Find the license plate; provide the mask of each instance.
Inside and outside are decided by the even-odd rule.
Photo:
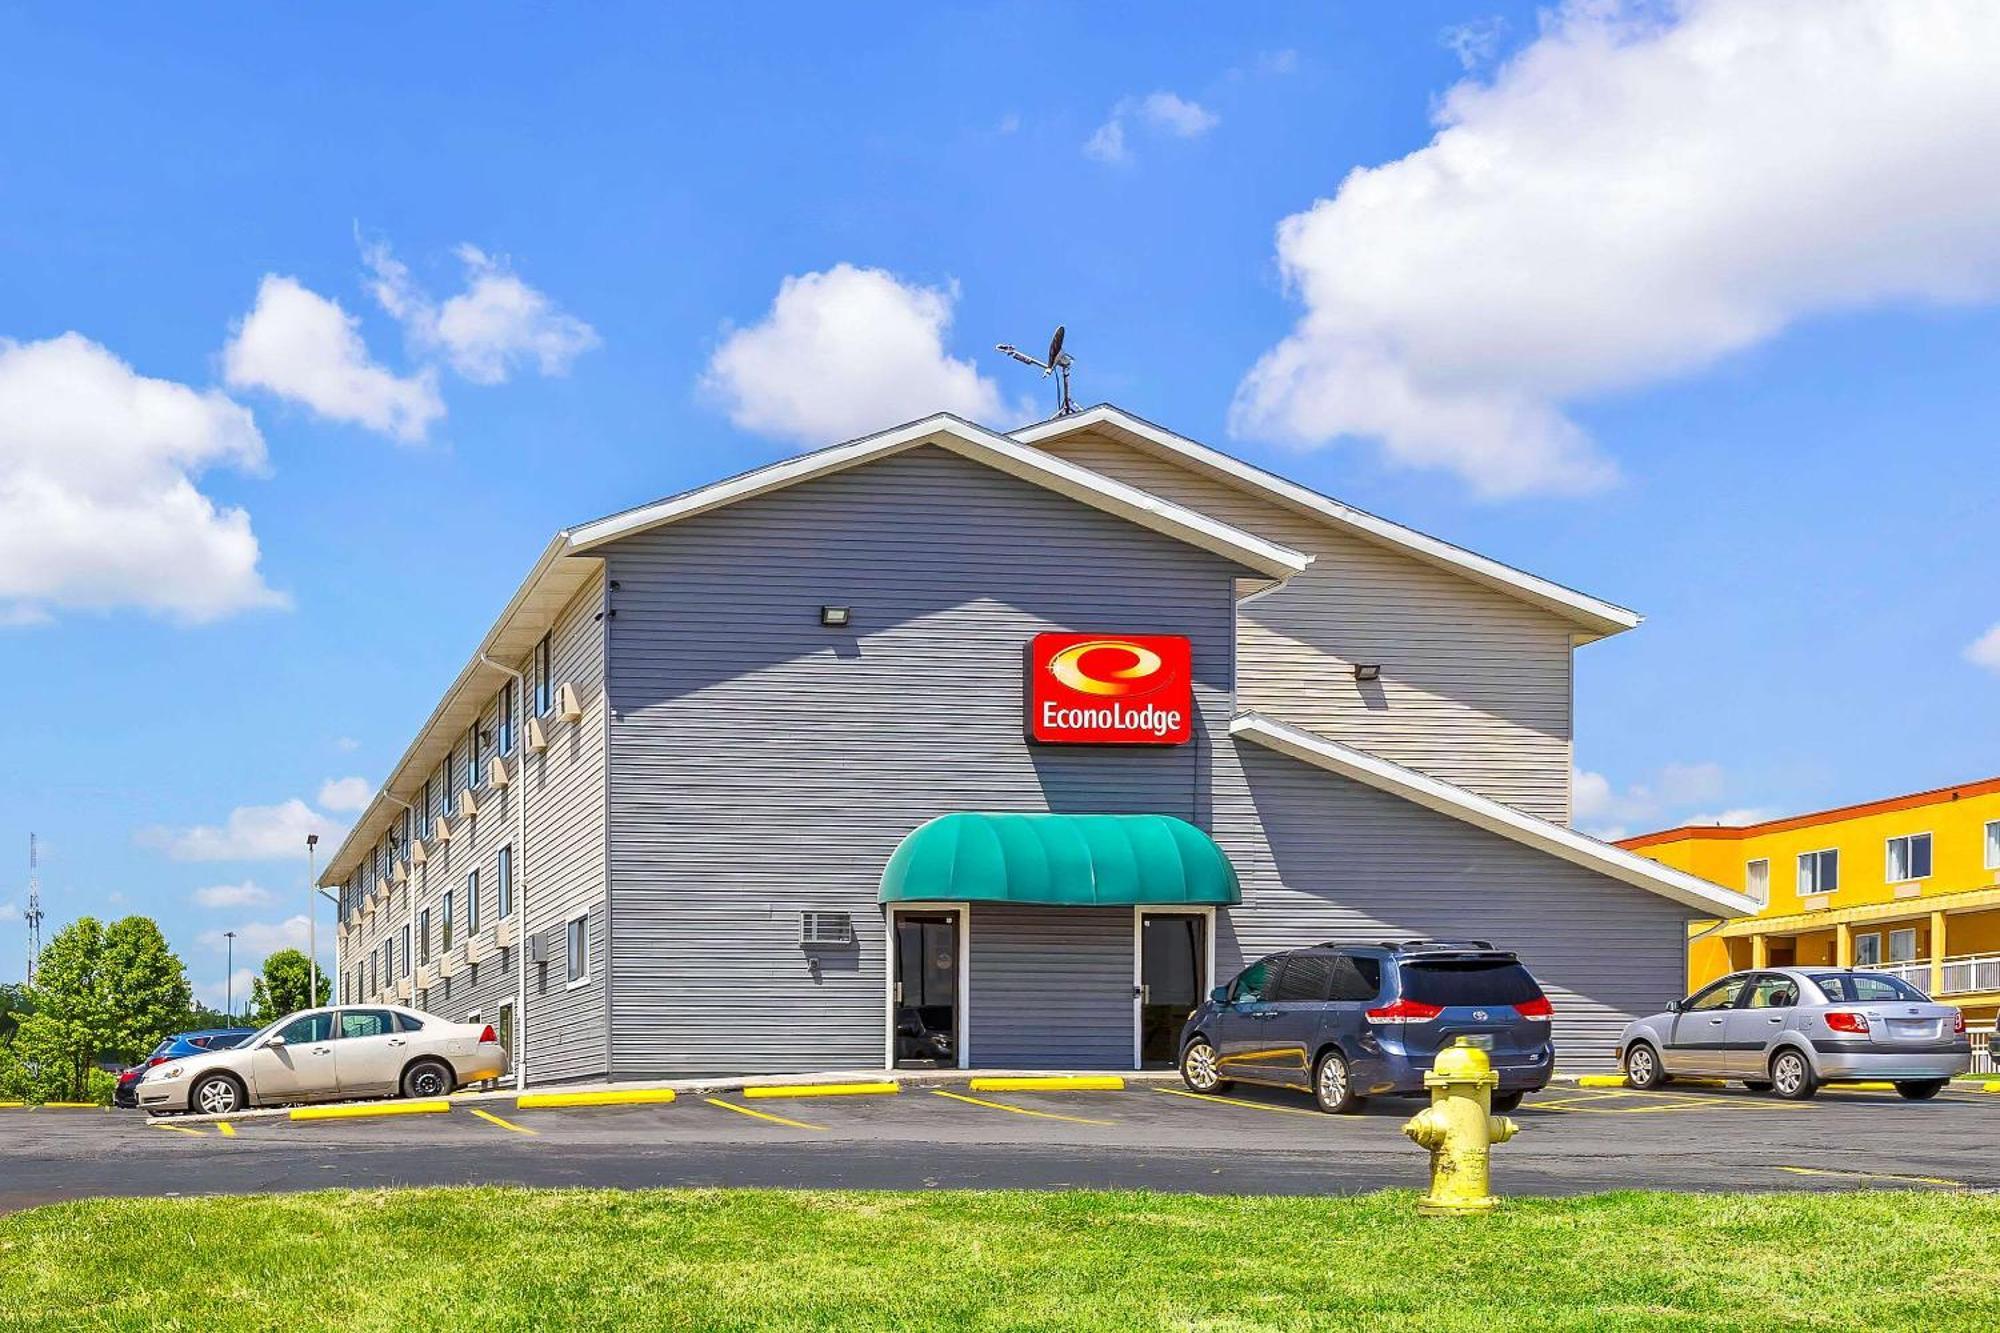
[[[1936,1035],[1936,1020],[1918,1019],[1890,1019],[1889,1024],[1889,1033],[1892,1038],[1907,1040],[1924,1040],[1932,1038]]]

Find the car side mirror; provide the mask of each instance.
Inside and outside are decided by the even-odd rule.
[[[1665,1007],[1666,1012],[1678,1014],[1683,1008],[1683,1001],[1680,999],[1672,999],[1667,1002]]]
[[[265,1046],[273,1048],[282,1047],[287,1044],[285,1037],[281,1035],[274,1035],[266,1041]]]
[[[1228,986],[1216,986],[1210,993],[1210,999],[1218,1004],[1228,1002]]]

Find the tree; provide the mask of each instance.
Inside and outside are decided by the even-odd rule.
[[[12,1048],[36,1095],[46,1099],[87,1100],[103,1092],[105,1080],[91,1076],[98,1059],[136,1060],[174,1028],[192,1001],[184,969],[151,919],[136,916],[122,919],[105,928],[94,918],[82,917],[57,933],[38,959],[36,982],[26,995],[34,1011],[20,1019]]]
[[[33,1001],[24,983],[8,983],[0,986],[0,1047],[11,1043],[20,1020],[33,1012]]]
[[[251,1004],[254,1020],[259,1023],[267,1023],[294,1011],[326,1004],[330,996],[331,981],[323,970],[318,973],[317,995],[308,999],[309,964],[305,953],[295,948],[286,948],[269,955],[264,961],[262,975],[252,980]]]
[[[155,921],[147,917],[130,916],[113,923],[104,934],[104,972],[110,991],[117,1030],[109,1047],[98,1051],[99,1056],[114,1056],[128,1065],[145,1055],[165,1036],[180,1029],[193,1000],[183,963],[168,946]]]

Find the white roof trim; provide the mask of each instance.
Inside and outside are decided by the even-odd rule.
[[[673,497],[578,526],[569,532],[568,553],[580,554],[602,544],[918,446],[933,444],[1233,560],[1273,578],[1286,578],[1307,568],[1312,557],[1160,498],[954,416],[939,414],[878,434],[786,460]]]
[[[1359,750],[1253,712],[1243,712],[1231,720],[1231,734],[1417,804],[1715,917],[1737,917],[1755,914],[1759,905],[1747,896],[1648,859]]]
[[[1074,414],[1049,419],[1010,432],[1013,439],[1036,445],[1079,430],[1105,425],[1121,428],[1159,450],[1224,478],[1247,490],[1322,519],[1379,544],[1393,547],[1549,610],[1583,626],[1594,637],[1603,637],[1636,627],[1643,619],[1638,613],[1518,569],[1338,501],[1153,424],[1107,403]]]

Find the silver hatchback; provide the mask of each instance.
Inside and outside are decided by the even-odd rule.
[[[1723,1077],[1789,1099],[1809,1099],[1823,1083],[1875,1080],[1893,1082],[1901,1096],[1917,1101],[1933,1097],[1970,1065],[1970,1045],[1962,1013],[1954,1006],[1936,1003],[1897,976],[1875,971],[1807,967],[1752,970],[1731,974],[1657,1014],[1631,1022],[1619,1037],[1617,1055],[1631,1087],[1650,1089],[1678,1076]]]

